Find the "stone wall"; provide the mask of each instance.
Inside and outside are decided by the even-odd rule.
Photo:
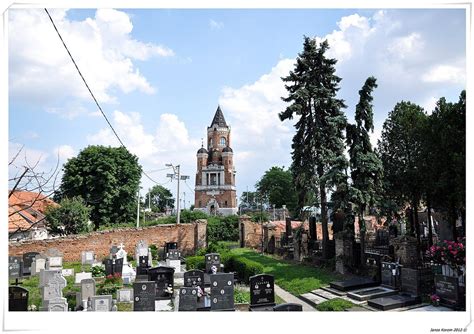
[[[197,249],[206,247],[207,220],[199,220],[189,224],[178,224],[160,225],[151,227],[120,229],[109,231],[94,232],[86,235],[76,235],[52,239],[17,242],[9,242],[9,256],[17,256],[27,252],[43,252],[50,248],[55,248],[62,252],[65,261],[81,261],[81,251],[94,251],[99,260],[109,255],[109,251],[112,246],[123,243],[128,254],[131,255],[134,253],[136,244],[141,240],[145,240],[150,245],[155,244],[158,248],[162,248],[166,242],[177,242],[179,248],[184,255],[194,254]]]

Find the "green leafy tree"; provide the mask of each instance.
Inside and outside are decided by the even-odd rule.
[[[384,177],[384,199],[398,204],[396,206],[403,207],[405,203],[409,203],[411,207],[411,217],[409,217],[409,233],[413,235],[416,231],[417,238],[420,243],[419,223],[417,214],[420,201],[424,190],[423,163],[424,141],[423,137],[427,124],[427,116],[421,107],[410,102],[402,101],[395,106],[384,123],[381,138],[378,143],[378,150],[383,163]]]
[[[152,212],[164,212],[167,207],[174,208],[174,199],[172,194],[170,190],[160,185],[154,185],[149,191],[144,198],[146,202],[145,203],[145,207],[150,206]]]
[[[96,229],[102,225],[111,225],[123,223],[128,223],[135,218],[137,203],[137,195],[141,174],[141,167],[138,163],[138,158],[132,154],[124,147],[89,146],[81,151],[77,157],[69,159],[63,168],[64,173],[62,177],[60,188],[55,198],[59,198],[79,196],[83,198],[86,204],[91,207],[91,219]]]
[[[290,212],[295,212],[297,205],[297,197],[295,188],[293,182],[292,172],[283,168],[274,166],[267,170],[256,185],[257,190],[263,197],[268,199],[268,202],[278,208],[280,208],[285,204]]]
[[[298,195],[298,207],[304,202],[311,191],[318,194],[321,207],[323,256],[327,258],[329,254],[328,249],[328,206],[327,193],[348,180],[345,172],[347,161],[344,155],[344,132],[347,121],[342,109],[346,107],[343,100],[336,97],[341,79],[335,73],[336,59],[327,58],[325,54],[329,47],[328,42],[324,41],[318,45],[314,39],[305,36],[303,50],[297,57],[294,70],[286,77],[282,78],[289,95],[282,99],[290,105],[278,115],[282,121],[298,116],[299,120],[295,124],[296,131],[292,146],[292,171],[295,177],[295,185]]]
[[[466,93],[462,90],[458,103],[451,103],[442,98],[438,101],[433,112],[429,117],[425,143],[424,161],[426,168],[425,192],[428,209],[432,206],[446,212],[454,240],[457,236],[456,221],[460,215],[463,223],[463,228],[465,232],[465,209],[466,153]]]
[[[89,221],[91,210],[91,208],[86,205],[81,197],[74,197],[72,198],[66,198],[62,199],[59,206],[49,206],[45,212],[46,218],[46,225],[49,231],[55,234],[76,234],[88,232],[90,231],[89,225]]]
[[[218,217],[214,216],[208,218],[207,232],[208,242],[210,243],[220,241],[237,241],[239,238],[239,227],[238,229],[239,220],[237,215],[228,215],[230,216]]]
[[[356,205],[360,230],[361,250],[361,263],[365,263],[365,236],[366,228],[364,218],[363,220],[365,210],[370,206],[374,206],[378,200],[378,191],[381,185],[382,171],[382,162],[374,151],[371,144],[369,133],[374,131],[373,118],[372,92],[377,86],[375,77],[369,77],[359,92],[360,99],[356,107],[355,116],[356,124],[347,124],[347,141],[351,174],[350,197],[350,201]]]

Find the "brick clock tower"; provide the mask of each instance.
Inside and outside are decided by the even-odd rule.
[[[233,163],[233,151],[230,146],[230,129],[225,120],[220,105],[218,107],[211,124],[207,129],[207,150],[204,146],[204,142],[197,153],[197,167],[195,189],[195,210],[200,210],[212,215],[229,215],[237,213],[236,189],[235,184],[235,171]]]

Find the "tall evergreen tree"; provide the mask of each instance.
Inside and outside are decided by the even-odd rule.
[[[329,47],[328,42],[324,41],[318,45],[314,39],[305,36],[303,46],[303,50],[297,57],[294,70],[286,77],[282,78],[289,95],[282,99],[290,105],[278,115],[282,121],[298,116],[299,120],[295,125],[296,133],[293,139],[292,152],[293,163],[292,170],[295,176],[295,187],[298,193],[299,206],[311,190],[319,195],[321,210],[323,255],[328,258],[328,210],[327,195],[328,191],[347,179],[345,172],[347,161],[344,155],[344,131],[347,121],[342,109],[346,107],[343,100],[336,97],[341,78],[335,75],[335,69],[336,59],[327,58],[325,54]]]
[[[361,263],[365,263],[365,236],[366,228],[364,218],[364,213],[367,208],[377,203],[377,194],[381,184],[382,170],[382,162],[374,151],[370,141],[369,132],[373,132],[374,128],[373,121],[373,102],[372,92],[377,86],[375,77],[369,77],[359,92],[360,99],[356,107],[355,116],[356,124],[347,124],[347,140],[351,173],[351,189],[350,193],[351,201],[356,205],[360,231],[361,249]]]

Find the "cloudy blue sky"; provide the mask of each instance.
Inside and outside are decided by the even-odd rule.
[[[291,139],[294,132],[291,122],[280,122],[277,115],[285,106],[281,99],[286,93],[280,78],[287,75],[301,49],[304,35],[328,40],[331,48],[330,55],[338,59],[337,74],[342,78],[339,96],[346,100],[348,120],[352,121],[359,90],[367,77],[373,75],[377,78],[379,87],[375,92],[375,129],[373,141],[379,136],[385,118],[397,101],[406,100],[419,104],[430,112],[439,96],[455,101],[466,82],[466,59],[465,12],[461,9],[334,10],[326,9],[242,9],[226,10],[110,9],[88,10],[80,9],[56,10],[50,12],[86,79],[124,143],[157,182],[166,183],[166,170],[153,172],[168,163],[181,164],[183,173],[192,176],[189,185],[193,189],[196,162],[195,154],[219,103],[232,130],[232,144],[237,175],[237,188],[239,194],[247,188],[251,190],[264,171],[275,165],[290,166]],[[24,145],[20,159],[40,160],[38,168],[46,170],[56,163],[57,156],[62,163],[88,145],[100,144],[118,146],[118,142],[97,110],[59,40],[43,9],[9,9],[9,154],[11,158]],[[186,207],[193,203],[193,192],[185,185]],[[16,167],[11,165],[9,175],[15,174],[22,165],[19,159]],[[143,177],[142,186],[147,189],[154,183]],[[174,191],[176,183],[167,184]]]

